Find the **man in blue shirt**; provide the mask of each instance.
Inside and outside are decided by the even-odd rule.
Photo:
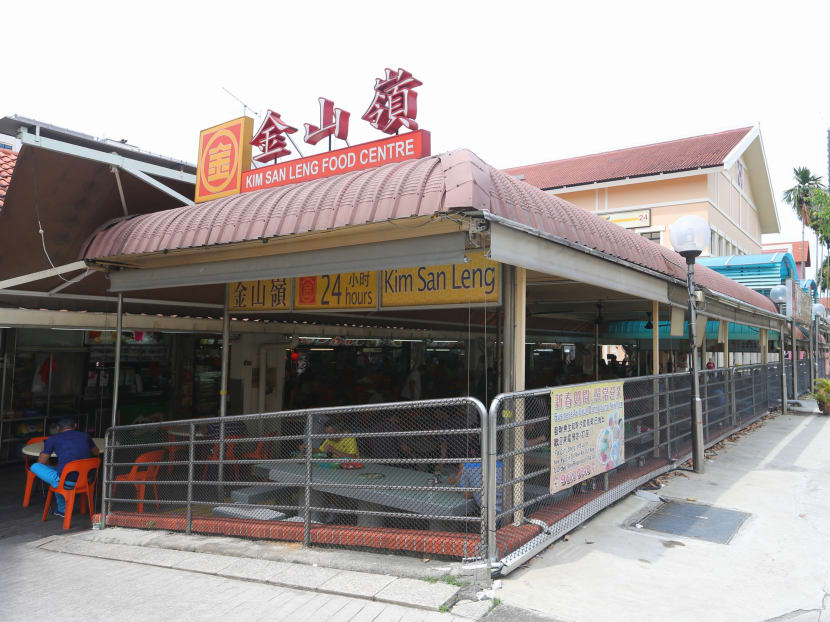
[[[30,470],[38,477],[54,488],[59,485],[62,472],[66,465],[72,461],[99,456],[99,451],[92,440],[87,434],[76,429],[76,423],[74,419],[67,417],[59,420],[59,433],[48,438],[44,443],[44,447],[36,463],[30,466]],[[55,497],[58,508],[53,512],[56,516],[63,517],[65,509],[65,498],[56,492]],[[48,465],[52,452],[56,454],[58,461],[57,467],[52,467]],[[72,488],[75,484],[70,482],[70,477],[73,481],[77,478],[77,474],[66,477],[65,487]]]

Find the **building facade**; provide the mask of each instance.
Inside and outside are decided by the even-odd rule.
[[[713,256],[755,254],[762,252],[762,234],[779,233],[780,227],[760,132],[756,126],[729,131],[556,161],[512,168],[506,171],[527,182],[664,246],[670,247],[668,229],[679,217],[689,214],[698,215],[709,223],[712,233],[710,246],[705,253]]]

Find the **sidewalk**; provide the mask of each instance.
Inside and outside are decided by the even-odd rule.
[[[506,577],[499,598],[507,604],[532,609],[561,621],[590,622],[611,617],[618,621],[739,621],[796,620],[800,622],[830,622],[830,418],[813,415],[789,415],[768,418],[742,435],[738,443],[726,441],[713,452],[703,475],[685,472],[664,478],[665,486],[656,493],[665,500],[688,501],[751,514],[727,545],[638,527],[648,512],[665,504],[630,495],[571,533],[567,541],[559,541],[525,567]]]
[[[0,540],[0,609],[4,621],[29,620],[36,611],[46,611],[55,620],[274,620],[305,620],[345,622],[384,621],[466,622],[486,615],[491,603],[456,603],[460,586],[442,581],[428,582],[422,580],[277,561],[96,541],[97,532],[91,531],[77,534],[52,536],[30,543],[22,536]]]

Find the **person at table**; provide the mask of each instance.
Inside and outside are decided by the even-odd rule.
[[[482,470],[481,461],[477,462],[466,462],[461,464],[457,474],[449,478],[450,485],[455,485],[460,488],[474,488],[474,491],[465,491],[463,495],[467,501],[467,515],[479,513],[481,506]],[[502,511],[502,505],[503,489],[499,487],[503,480],[503,462],[498,459],[496,471],[496,515]],[[480,458],[480,450],[477,437],[471,444],[471,451],[472,457]]]
[[[76,421],[68,416],[59,420],[59,433],[47,438],[36,463],[30,466],[30,470],[39,478],[54,488],[58,487],[61,475],[67,464],[73,461],[99,456],[99,451],[88,434],[78,431]],[[56,507],[52,514],[63,518],[65,510],[65,499],[61,494],[55,493]],[[78,474],[69,474],[65,482],[65,488],[73,488]],[[52,453],[56,454],[58,462],[56,467],[49,466],[49,461]]]
[[[357,441],[355,437],[346,436],[339,438],[325,438],[316,451],[320,453],[326,453],[329,457],[357,459],[360,457]],[[347,432],[342,426],[336,423],[330,422],[327,423],[324,431],[326,435],[346,434]],[[304,451],[306,447],[304,443],[300,445],[300,451]]]

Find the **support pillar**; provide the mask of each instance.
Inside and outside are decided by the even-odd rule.
[[[653,434],[653,455],[658,458],[660,451],[660,405],[659,382],[657,378],[659,374],[659,303],[656,301],[652,301],[652,375],[656,377],[652,380],[653,412],[653,420],[652,424]]]
[[[513,272],[512,292],[511,300],[513,308],[512,315],[513,324],[512,329],[513,335],[512,374],[514,391],[523,391],[525,387],[525,351],[526,329],[526,269],[522,267],[514,267]],[[524,473],[524,453],[518,453],[513,460],[513,478],[523,477]],[[519,482],[513,486],[513,507],[520,506],[524,501],[524,482]],[[515,427],[514,444],[514,450],[523,450],[525,445],[525,430],[523,426]],[[517,424],[525,419],[524,400],[516,401],[515,417]],[[514,524],[519,525],[523,519],[524,510],[518,510],[514,515]]]
[[[768,342],[768,329],[760,329],[759,337],[760,357],[760,362],[765,365],[768,364],[768,351],[769,347]]]
[[[113,428],[117,425],[118,402],[119,394],[121,351],[121,346],[123,327],[123,293],[119,292],[117,296],[117,311],[116,326],[115,349],[113,383],[112,415],[111,424]]]
[[[794,320],[790,321],[791,341],[791,354],[793,389],[793,399],[798,399],[799,394],[798,379],[797,339],[796,334],[796,326]]]
[[[724,367],[729,368],[730,366],[730,362],[729,357],[730,353],[729,348],[729,322],[721,320],[721,322],[723,337],[724,364]]]
[[[787,414],[787,399],[788,389],[786,379],[785,339],[785,334],[786,324],[782,323],[779,328],[779,357],[780,367],[781,385],[782,407],[782,414]]]
[[[221,419],[219,429],[218,481],[218,493],[220,502],[224,502],[224,489],[223,485],[224,477],[225,440],[226,434],[224,418],[227,413],[227,397],[230,343],[230,321],[229,304],[230,288],[229,284],[225,284],[223,316],[222,350],[221,367],[220,404],[219,415]],[[265,369],[260,369],[260,382],[265,383]]]

